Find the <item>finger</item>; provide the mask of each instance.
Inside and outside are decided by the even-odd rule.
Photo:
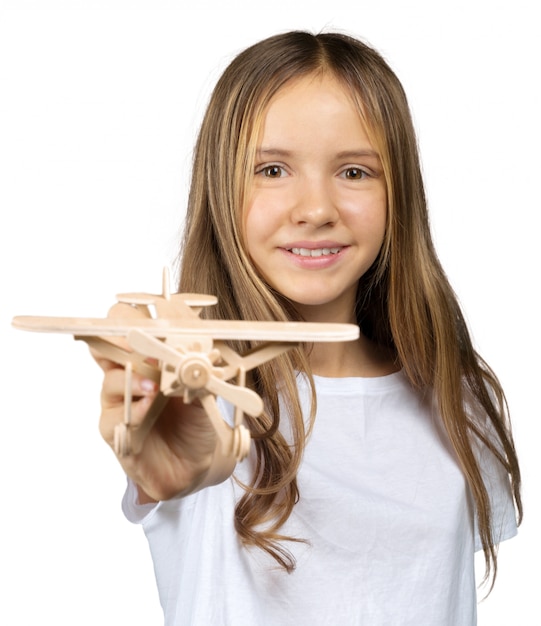
[[[126,374],[124,368],[115,367],[110,369],[105,372],[102,388],[102,406],[106,408],[123,402],[126,392]],[[130,394],[132,398],[149,397],[154,397],[157,393],[159,388],[157,384],[153,381],[133,372],[131,376],[131,385]]]
[[[117,369],[122,367],[122,366],[109,359],[105,357],[97,350],[91,347],[89,350],[92,357],[100,368],[105,372],[109,371],[111,369]]]
[[[116,426],[124,421],[125,416],[123,403],[104,410],[101,415],[99,423],[99,430],[102,438],[114,449],[115,430]],[[153,397],[146,396],[131,402],[130,419],[130,426],[135,428],[143,422],[153,401]]]

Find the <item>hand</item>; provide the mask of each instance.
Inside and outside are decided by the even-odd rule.
[[[164,407],[142,443],[141,448],[136,454],[117,457],[125,472],[139,487],[139,503],[169,499],[175,496],[188,494],[209,484],[215,484],[232,473],[235,465],[215,468],[216,457],[220,457],[218,440],[215,431],[202,407],[194,403],[185,405],[181,398],[172,397],[167,399]],[[94,359],[105,373],[101,395],[100,433],[105,440],[114,450],[114,429],[124,418],[124,399],[126,376],[124,368],[92,351]],[[132,377],[132,396],[130,428],[135,429],[142,424],[153,402],[164,400],[156,383],[133,372]]]

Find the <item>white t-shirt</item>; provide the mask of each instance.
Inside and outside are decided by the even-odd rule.
[[[125,514],[132,522],[141,522],[150,545],[166,626],[473,626],[476,622],[476,589],[473,552],[478,548],[471,499],[462,474],[449,447],[430,400],[424,401],[412,390],[402,372],[378,378],[350,378],[332,379],[315,377],[319,409],[298,477],[300,498],[282,532],[305,540],[309,543],[286,543],[298,562],[292,575],[277,568],[274,561],[260,550],[243,548],[234,529],[234,506],[242,492],[233,479],[187,497],[151,505],[136,505],[136,490],[130,483],[123,502]],[[483,462],[492,497],[497,542],[516,534],[515,516],[507,480],[490,453],[483,454]],[[241,478],[247,479],[250,469],[246,461],[237,468]],[[308,401],[307,387],[302,378],[299,383],[301,397]]]

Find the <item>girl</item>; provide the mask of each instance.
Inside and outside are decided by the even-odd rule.
[[[181,260],[180,291],[217,294],[219,303],[204,314],[221,319],[336,322],[358,323],[362,335],[356,343],[304,345],[253,371],[248,384],[265,399],[263,417],[245,419],[253,439],[252,452],[231,477],[213,471],[216,436],[203,410],[173,397],[166,406],[140,454],[119,459],[130,480],[123,504],[128,519],[142,523],[150,545],[166,624],[214,625],[357,624],[370,625],[472,625],[477,621],[473,551],[484,549],[487,576],[496,575],[496,544],[514,535],[521,518],[520,476],[502,389],[493,373],[474,349],[456,298],[440,266],[432,244],[414,131],[403,88],[380,55],[360,41],[340,34],[291,32],[266,39],[241,53],[224,72],[213,93],[197,140]],[[114,426],[123,419],[124,370],[98,357],[105,372],[100,431],[112,446]],[[134,391],[140,398],[133,408],[132,425],[143,419],[157,392],[155,383],[134,375]],[[232,410],[222,402],[224,416]],[[238,342],[235,350],[251,348]]]

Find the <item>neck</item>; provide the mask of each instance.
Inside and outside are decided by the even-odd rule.
[[[350,342],[331,343],[321,342],[312,344],[308,357],[311,368],[313,374],[325,377],[375,377],[387,375],[399,370],[393,351],[379,346],[362,335],[358,340]],[[348,294],[349,300],[338,301],[329,306],[307,306],[297,305],[297,309],[303,319],[308,322],[321,322],[348,323],[357,324],[355,316],[354,295]]]
[[[396,372],[398,368],[391,352],[378,346],[361,335],[357,341],[336,343],[314,343],[309,353],[309,361],[313,374],[325,377],[375,377],[384,376]]]

